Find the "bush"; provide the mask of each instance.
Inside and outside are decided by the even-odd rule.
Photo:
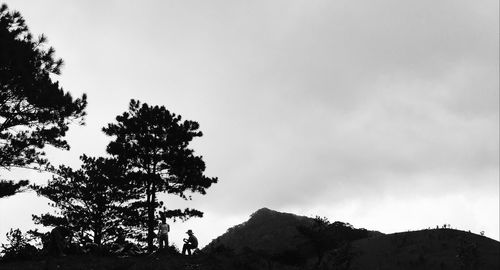
[[[7,237],[8,245],[2,244],[2,261],[25,260],[34,258],[40,255],[41,251],[34,246],[29,243],[32,239],[30,239],[27,235],[22,233],[19,229],[11,229],[6,235]]]

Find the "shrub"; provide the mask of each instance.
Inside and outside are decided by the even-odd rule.
[[[6,234],[8,245],[2,244],[2,261],[23,260],[32,259],[40,255],[40,250],[35,247],[29,243],[33,239],[30,239],[27,235],[22,233],[19,229],[12,229]]]

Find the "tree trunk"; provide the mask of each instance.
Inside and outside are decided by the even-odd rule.
[[[156,189],[154,182],[151,186],[149,199],[148,204],[148,218],[147,222],[148,232],[147,238],[148,250],[149,253],[153,252],[154,246],[154,231],[156,223],[154,214],[155,214]]]
[[[100,247],[102,243],[103,229],[103,225],[101,222],[97,221],[94,224],[94,230],[93,228],[94,234],[94,236],[93,243]]]
[[[94,244],[95,244],[100,247],[102,243],[102,232],[97,231],[95,232],[94,233]]]

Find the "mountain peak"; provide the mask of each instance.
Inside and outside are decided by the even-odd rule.
[[[251,214],[249,219],[245,222],[228,229],[227,232],[213,241],[208,246],[214,247],[221,244],[236,251],[241,250],[246,247],[250,247],[255,250],[262,250],[273,253],[285,250],[292,246],[297,246],[305,243],[306,241],[296,229],[300,226],[308,226],[313,221],[310,218],[289,213],[284,213],[272,210],[268,208],[264,207]]]
[[[261,208],[256,211],[252,214],[251,213],[251,217],[258,215],[265,215],[274,213],[278,213],[279,212],[270,209],[266,207],[262,207],[264,208]]]

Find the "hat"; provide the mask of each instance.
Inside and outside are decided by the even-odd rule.
[[[189,230],[185,233],[189,234],[193,234],[192,230]]]

